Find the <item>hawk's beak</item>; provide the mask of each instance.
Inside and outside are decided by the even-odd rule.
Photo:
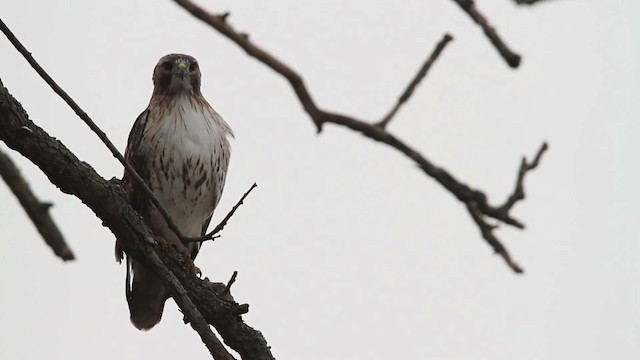
[[[178,59],[177,61],[176,59],[176,66],[177,72],[181,79],[184,79],[185,74],[186,76],[187,70],[188,65],[185,59]]]

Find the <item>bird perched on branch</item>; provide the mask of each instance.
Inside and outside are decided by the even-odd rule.
[[[230,147],[227,136],[233,136],[232,130],[222,117],[214,110],[201,93],[201,74],[196,58],[181,54],[169,54],[160,59],[153,72],[154,90],[148,107],[136,120],[129,135],[125,156],[128,161],[151,189],[185,237],[199,237],[205,233],[223,191],[230,154]],[[155,274],[138,261],[127,257],[127,297],[131,321],[137,329],[149,330],[160,321],[165,303],[169,296],[168,292]],[[164,218],[132,176],[125,171],[123,179],[129,202],[134,209],[140,213],[160,243],[172,245],[194,260],[202,243],[196,242],[184,243],[170,228]],[[123,259],[124,253],[116,241],[116,257],[119,262]]]

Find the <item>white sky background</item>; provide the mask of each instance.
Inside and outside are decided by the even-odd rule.
[[[151,72],[159,57],[171,52],[185,52],[198,58],[203,72],[203,92],[236,132],[227,184],[215,224],[254,180],[260,185],[224,230],[222,239],[205,245],[196,262],[207,277],[226,282],[234,269],[240,272],[233,290],[236,300],[251,304],[245,322],[263,332],[278,359],[636,359],[640,357],[640,248],[638,218],[639,95],[637,1],[559,0],[532,7],[516,7],[510,0],[477,2],[508,44],[524,56],[520,70],[509,69],[482,33],[452,1],[286,1],[202,1],[210,10],[231,10],[230,22],[302,74],[317,103],[323,108],[373,120],[383,117],[445,31],[455,36],[408,104],[399,113],[388,129],[466,183],[487,191],[493,203],[502,202],[512,187],[521,155],[533,155],[544,139],[551,143],[541,165],[526,181],[527,199],[516,206],[514,214],[528,225],[524,232],[504,228],[497,233],[527,274],[516,277],[484,242],[463,206],[398,152],[345,129],[327,125],[320,136],[283,79],[169,1],[3,1],[0,16],[58,83],[82,106],[123,151],[134,118],[146,107],[152,91]],[[124,293],[125,269],[113,261],[113,236],[78,199],[60,193],[39,170],[13,151],[9,152],[42,200],[54,201],[53,215],[79,260],[67,264],[52,255],[7,187],[0,184],[0,358],[14,360],[52,358],[83,359],[208,358],[207,350],[170,301],[160,325],[145,334],[130,325]],[[122,176],[122,167],[92,133],[47,86],[4,38],[0,39],[0,78],[37,123],[107,178]]]

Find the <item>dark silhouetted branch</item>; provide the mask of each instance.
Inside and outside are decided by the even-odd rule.
[[[4,152],[0,151],[0,175],[17,198],[22,206],[45,241],[58,257],[65,261],[74,260],[74,256],[71,250],[66,243],[61,233],[51,217],[48,211],[53,204],[40,202],[32,192],[29,185],[21,175],[19,170],[13,162]],[[26,127],[24,131],[30,131]]]
[[[488,224],[485,220],[485,216],[480,212],[477,206],[474,202],[467,202],[466,206],[472,218],[476,223],[481,231],[481,235],[494,250],[496,254],[500,255],[504,259],[507,264],[515,273],[520,274],[525,271],[516,263],[512,259],[509,253],[493,233],[493,230],[498,226]]]
[[[229,294],[230,292],[231,286],[235,283],[238,273],[237,271],[234,271],[230,279],[226,285],[223,291],[223,294]]]
[[[514,262],[506,249],[493,234],[493,230],[498,226],[487,224],[483,211],[479,210],[477,202],[472,201],[466,203],[468,211],[480,229],[482,236],[494,250],[498,254],[502,257],[510,268],[517,273],[523,273],[523,269],[519,265]],[[495,208],[496,213],[504,214],[501,216],[508,217],[509,212],[517,202],[525,198],[524,187],[524,180],[527,173],[537,167],[543,154],[549,148],[545,141],[542,145],[535,156],[533,161],[529,163],[524,156],[521,165],[518,174],[514,191],[508,198],[503,205]]]
[[[240,199],[223,219],[212,231],[201,237],[188,240],[190,242],[200,242],[208,240],[213,240],[218,237],[217,233],[223,230],[229,220],[234,214],[238,208],[242,205],[245,199],[257,185],[256,183],[253,183],[251,187],[246,191]]]
[[[496,207],[489,204],[486,195],[481,191],[472,188],[455,178],[446,170],[435,165],[420,153],[389,132],[382,126],[349,116],[321,110],[314,102],[300,75],[280,60],[251,41],[233,28],[222,15],[211,14],[191,1],[187,0],[175,0],[175,2],[195,17],[206,23],[238,45],[249,55],[257,59],[288,80],[303,107],[312,120],[316,128],[320,133],[324,124],[329,123],[346,127],[360,133],[369,138],[389,145],[414,161],[426,174],[434,179],[468,207],[475,210],[470,214],[485,235],[484,217],[488,217],[520,229],[525,228],[523,224],[508,213],[504,207]],[[494,235],[489,242],[494,249],[502,249],[498,252],[503,257],[514,271],[518,273],[522,271],[512,260],[503,246]]]
[[[489,22],[485,16],[478,11],[473,0],[454,0],[472,19],[475,22],[481,27],[486,35],[497,50],[510,67],[517,68],[521,61],[521,56],[511,50],[500,37],[494,27]]]
[[[542,145],[535,156],[533,161],[531,163],[527,162],[526,157],[523,157],[516,181],[516,184],[513,193],[508,198],[504,204],[498,208],[500,212],[508,213],[515,204],[519,201],[525,198],[524,188],[524,184],[523,184],[525,176],[528,172],[534,169],[538,166],[540,161],[543,154],[548,148],[548,145],[545,141]]]
[[[416,75],[409,84],[394,106],[390,111],[378,124],[378,126],[385,127],[392,119],[403,104],[410,98],[418,84],[423,80],[431,66],[439,56],[446,46],[454,38],[449,34],[445,34],[420,69]]]
[[[10,148],[20,153],[41,169],[51,182],[63,192],[77,197],[92,210],[113,233],[126,253],[145,264],[157,274],[187,318],[191,325],[198,333],[214,359],[233,359],[207,325],[212,324],[230,347],[239,353],[243,359],[273,359],[269,348],[260,332],[246,325],[239,315],[248,308],[218,294],[221,290],[208,280],[199,278],[193,274],[189,262],[173,249],[158,245],[151,231],[141,218],[128,204],[121,189],[116,182],[110,182],[99,176],[89,164],[81,161],[59,141],[54,139],[28,119],[27,113],[0,82],[0,139]]]

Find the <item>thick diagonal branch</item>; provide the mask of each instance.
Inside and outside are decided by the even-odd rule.
[[[91,166],[81,161],[59,141],[52,138],[43,130],[30,121],[21,106],[8,92],[0,80],[0,140],[4,141],[8,147],[20,153],[41,169],[47,176],[62,192],[76,196],[94,212],[119,240],[124,250],[130,255],[149,266],[161,279],[176,301],[215,359],[231,359],[231,357],[208,327],[206,323],[212,324],[223,337],[225,341],[245,359],[273,359],[268,346],[261,334],[244,323],[240,317],[238,309],[243,307],[234,302],[220,299],[209,281],[200,279],[193,275],[187,263],[176,251],[157,245],[149,228],[125,200],[123,190],[114,183],[107,181],[97,174]]]
[[[28,183],[21,175],[19,170],[10,158],[4,152],[0,151],[0,175],[17,198],[22,206],[45,241],[58,257],[65,261],[74,260],[74,256],[71,250],[65,241],[63,236],[51,217],[49,213],[52,204],[39,201],[32,191]]]

